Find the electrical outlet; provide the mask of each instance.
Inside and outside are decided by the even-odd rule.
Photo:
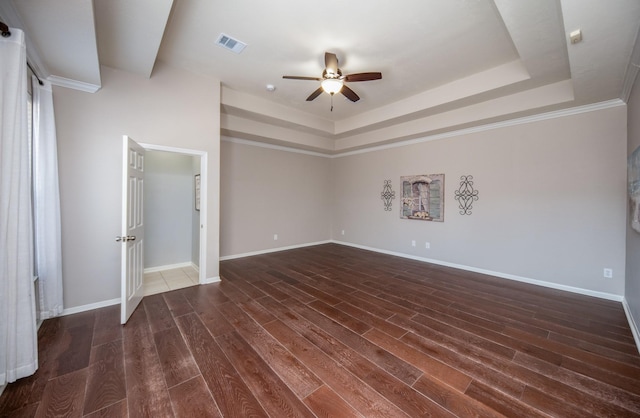
[[[341,236],[342,234],[344,237],[345,233],[345,230],[342,230],[341,232]]]
[[[416,242],[417,241],[413,240],[411,242],[412,247],[416,247]]]
[[[613,270],[609,268],[604,268],[603,273],[604,278],[612,278],[613,276]]]
[[[277,239],[278,241],[278,234],[274,234],[273,238],[275,242]]]
[[[425,243],[425,248],[428,249],[430,249],[430,243],[428,242]]]

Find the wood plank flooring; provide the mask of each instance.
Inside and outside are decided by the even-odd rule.
[[[119,326],[119,305],[45,321],[39,332],[39,369],[36,374],[8,386],[0,399],[0,416],[119,417],[455,417],[640,417],[640,359],[621,304],[333,244],[329,244],[221,262],[222,282],[145,297],[125,327]]]

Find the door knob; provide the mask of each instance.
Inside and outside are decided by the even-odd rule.
[[[116,242],[121,242],[134,241],[136,238],[136,236],[117,236],[116,238]]]

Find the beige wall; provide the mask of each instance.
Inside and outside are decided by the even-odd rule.
[[[334,201],[332,238],[352,244],[484,270],[586,291],[601,296],[623,296],[625,281],[625,250],[626,106],[499,128],[430,142],[332,159]],[[399,219],[400,176],[445,173],[445,218],[443,223]],[[479,197],[470,216],[460,216],[454,196],[462,175],[473,175]],[[384,210],[380,195],[385,179],[391,179],[396,196],[391,213]],[[613,268],[613,279],[603,278],[603,268]],[[424,248],[428,240],[432,249]],[[410,245],[416,239],[416,248]]]
[[[242,144],[225,140],[221,144],[221,226],[220,247],[222,256],[234,256],[253,252],[330,240],[330,226],[331,216],[329,160],[323,157]],[[275,233],[279,236],[277,241],[273,239]]]
[[[334,158],[318,157],[222,141],[221,254],[232,256],[331,239],[351,244],[498,274],[502,276],[542,283],[595,295],[620,299],[625,288],[626,134],[626,106],[617,107],[498,128],[434,141]],[[445,221],[441,223],[399,219],[400,175],[445,173]],[[460,216],[454,196],[461,176],[472,174],[480,197],[470,216]],[[396,196],[392,212],[385,211],[380,195],[386,179],[391,179]],[[612,268],[615,276],[610,280],[603,277],[603,268]],[[279,241],[273,241],[273,233],[279,234]]]
[[[208,151],[209,187],[207,277],[218,277],[218,258],[335,239],[347,243],[555,284],[604,295],[623,295],[625,283],[626,139],[626,110],[624,106],[451,137],[447,139],[341,157],[329,158],[219,140],[219,83],[159,65],[151,80],[103,67],[103,89],[93,95],[56,87],[55,100],[59,147],[63,234],[63,267],[66,308],[70,308],[119,298],[120,247],[113,239],[120,234],[121,135],[127,134],[141,142]],[[445,173],[445,223],[400,220],[399,216],[399,177],[406,174]],[[480,196],[471,216],[459,216],[454,195],[461,175],[473,174]],[[391,179],[397,196],[391,212],[384,211],[380,193],[385,179]],[[614,279],[602,278],[604,267],[614,269]],[[428,240],[432,249],[423,247]]]
[[[640,234],[634,230],[629,226],[629,219],[627,216],[626,267],[626,282],[625,297],[628,309],[633,319],[633,324],[636,334],[636,341],[640,348],[640,249]],[[629,155],[640,146],[640,83],[636,80],[635,84],[628,102],[628,145],[627,150]]]
[[[58,141],[61,201],[64,302],[67,309],[120,298],[120,244],[115,242],[115,237],[121,234],[121,208],[122,135],[128,135],[139,142],[204,151],[208,153],[208,188],[209,192],[206,273],[207,278],[218,277],[219,237],[219,171],[220,89],[218,80],[203,78],[164,66],[160,63],[156,65],[153,76],[149,79],[104,67],[102,71],[103,88],[96,93],[90,94],[63,88],[55,88],[54,95]]]

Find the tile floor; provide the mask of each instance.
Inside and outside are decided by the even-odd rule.
[[[145,296],[156,294],[187,287],[197,285],[199,281],[199,273],[192,267],[183,267],[179,268],[171,269],[144,274],[143,291]]]

